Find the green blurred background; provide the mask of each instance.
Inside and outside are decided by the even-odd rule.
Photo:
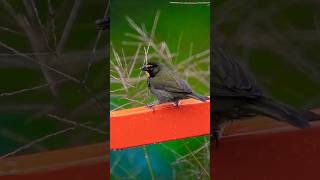
[[[115,50],[123,61],[121,63],[130,66],[132,62],[132,58],[127,59],[125,63],[124,57],[134,56],[138,48],[138,44],[128,45],[128,42],[140,42],[125,33],[137,34],[135,30],[131,28],[126,18],[127,17],[131,18],[135,23],[141,27],[145,26],[146,31],[150,33],[157,13],[160,12],[159,18],[155,33],[153,40],[157,43],[165,42],[173,57],[170,62],[173,66],[181,75],[187,79],[189,83],[196,92],[205,95],[209,95],[210,90],[209,85],[210,80],[209,65],[210,31],[210,5],[194,5],[172,4],[167,1],[143,0],[139,1],[123,0],[113,0],[111,3],[111,27],[110,31],[112,47],[111,52]],[[110,155],[110,163],[111,179],[151,179],[151,173],[158,179],[188,178],[191,179],[198,177],[205,179],[209,179],[209,160],[210,155],[208,137],[198,137],[188,139],[156,144],[116,151],[112,151]],[[132,82],[135,87],[129,89],[127,93],[123,90],[120,82],[111,77],[111,100],[110,105],[112,110],[128,108],[135,106],[143,106],[143,104],[155,100],[147,93],[146,80],[146,76],[141,75],[141,79],[137,84]],[[139,76],[140,72],[139,67],[142,66],[144,52],[143,47],[147,47],[148,43],[144,44],[142,43],[136,63],[131,76],[126,79],[133,79]],[[202,58],[203,62],[193,69],[188,70],[194,62],[200,62],[200,59],[195,59],[184,65],[182,63],[192,56],[200,53],[206,51]],[[185,75],[196,71],[203,72],[202,76],[205,81],[200,81],[196,78],[201,74],[191,75]],[[111,53],[111,62],[116,66],[120,66],[115,59],[115,55]],[[119,77],[119,75],[111,65],[111,74],[115,77]],[[142,103],[130,103],[127,97],[144,102]],[[152,173],[148,168],[147,160],[144,155],[148,155]],[[160,57],[155,57],[151,60],[164,61]],[[154,49],[150,48],[149,54],[154,54]],[[141,92],[143,95],[135,96]]]
[[[257,82],[269,96],[296,107],[303,109],[307,109],[320,107],[320,56],[319,52],[320,44],[320,16],[319,11],[320,5],[318,1],[274,0],[269,1],[257,0],[252,1],[246,0],[242,1],[232,0],[220,0],[215,1],[214,16],[215,31],[213,33],[216,41],[229,53],[247,67],[252,73]]]
[[[47,51],[36,52],[31,46],[31,39],[12,16],[27,17],[27,11],[33,11],[33,8],[26,8],[22,0],[11,0],[9,1],[1,1],[0,6],[0,89],[0,157],[20,148],[26,146],[12,155],[18,155],[72,147],[98,143],[104,143],[109,139],[107,131],[108,125],[106,120],[107,116],[108,95],[105,91],[107,87],[108,79],[104,76],[107,65],[107,36],[103,32],[99,37],[95,21],[103,17],[106,10],[106,2],[98,0],[92,1],[65,1],[61,0],[49,1],[35,1],[35,5],[41,25],[41,33],[36,34],[38,45],[43,40],[47,43],[42,46]],[[57,46],[60,41],[65,25],[76,2],[79,2],[79,7],[72,25],[64,46],[58,54]],[[82,84],[74,81],[50,71],[52,78],[50,82],[46,79],[40,65],[31,60],[39,61],[38,57],[45,57],[43,63],[61,72],[74,77],[79,81],[87,80]],[[78,123],[84,123],[89,126],[100,129],[102,133],[82,128],[60,120],[65,119]],[[28,19],[31,29],[39,28],[34,21]],[[13,16],[9,12],[6,3],[13,9]],[[55,82],[57,86],[53,92],[51,88]],[[101,103],[97,103],[96,99],[100,99]],[[13,51],[4,46],[9,46]],[[96,52],[92,53],[95,46]],[[92,66],[87,67],[92,61]],[[52,13],[49,12],[52,7]]]

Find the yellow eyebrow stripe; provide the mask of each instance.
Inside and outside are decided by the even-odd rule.
[[[146,65],[147,69],[149,67],[152,67],[152,65]]]

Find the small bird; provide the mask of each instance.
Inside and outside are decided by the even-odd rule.
[[[159,104],[167,102],[173,102],[178,108],[179,104],[179,100],[189,98],[193,98],[199,100],[203,102],[207,101],[210,98],[202,96],[195,94],[188,84],[184,80],[180,79],[178,75],[175,72],[164,65],[158,62],[148,62],[145,66],[140,69],[146,72],[148,76],[147,83],[149,89],[152,95],[154,95],[157,99]]]
[[[214,145],[216,146],[224,123],[229,121],[236,120],[257,115],[263,115],[273,119],[285,122],[299,128],[310,128],[309,121],[320,120],[320,116],[310,111],[301,111],[282,103],[276,101],[264,95],[261,89],[257,86],[255,82],[243,68],[234,60],[223,52],[221,48],[216,47],[212,50],[213,64],[211,73],[213,98],[213,118],[211,122],[211,131]]]

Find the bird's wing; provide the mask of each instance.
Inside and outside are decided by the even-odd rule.
[[[180,79],[181,80],[178,80],[179,85],[180,83],[180,88],[184,90],[184,92],[191,93],[192,93],[192,89],[191,88],[185,81]]]
[[[165,90],[169,92],[178,93],[192,93],[192,90],[188,84],[184,81],[179,78],[174,72],[168,71],[163,71],[163,73],[159,74],[151,80],[150,81],[152,87],[156,89]]]
[[[212,51],[213,55],[213,68],[211,77],[213,82],[213,96],[223,96],[246,97],[253,97],[262,96],[262,92],[257,86],[255,82],[243,69],[236,61],[229,57],[219,48],[216,48]]]

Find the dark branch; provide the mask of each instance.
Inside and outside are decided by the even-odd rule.
[[[63,32],[62,37],[61,37],[57,47],[57,53],[59,54],[61,53],[68,38],[71,31],[71,29],[73,25],[78,14],[78,12],[80,8],[81,2],[83,0],[75,0],[74,4],[69,17],[66,24]]]

